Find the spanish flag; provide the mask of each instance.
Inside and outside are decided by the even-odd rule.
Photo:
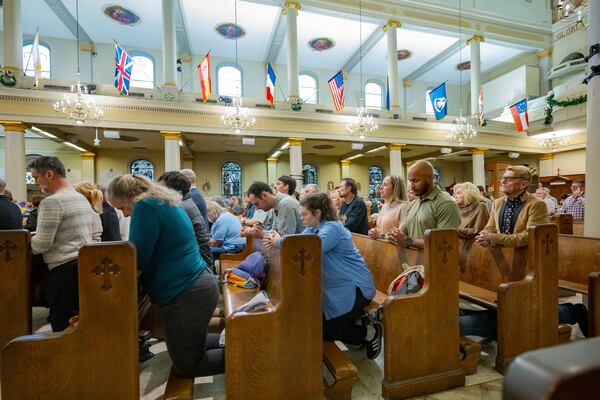
[[[210,50],[205,56],[201,63],[197,66],[198,70],[201,87],[202,93],[202,97],[204,104],[212,94],[211,88],[210,65]]]

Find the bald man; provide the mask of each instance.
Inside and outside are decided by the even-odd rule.
[[[432,165],[428,161],[420,160],[413,164],[408,171],[408,178],[410,188],[417,198],[408,205],[406,217],[400,228],[395,228],[385,236],[389,241],[399,246],[424,248],[424,233],[428,229],[458,228],[461,220],[459,210],[452,198],[448,193],[442,191],[434,182],[433,176],[434,170]]]
[[[6,186],[6,181],[1,179],[0,180],[0,230],[19,229],[23,229],[23,219],[21,211],[18,205],[9,200],[5,194]]]
[[[203,197],[199,191],[196,186],[196,175],[194,171],[190,169],[182,169],[180,172],[187,178],[191,186],[189,192],[191,194],[193,202],[195,203],[206,222],[207,226],[209,226],[209,222],[207,212],[207,206],[205,201]]]

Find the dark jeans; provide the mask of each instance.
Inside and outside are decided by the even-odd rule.
[[[364,343],[367,331],[365,325],[356,325],[355,320],[364,314],[364,307],[369,304],[371,300],[366,299],[359,288],[356,288],[356,295],[354,305],[351,311],[338,317],[327,320],[323,314],[323,341],[330,341],[339,340],[347,344],[359,345]]]
[[[45,286],[45,291],[46,301],[50,311],[49,319],[54,332],[60,332],[69,326],[69,319],[79,313],[78,282],[78,265],[77,260],[74,260],[58,266],[51,269],[47,278]]]
[[[211,246],[210,250],[214,261],[219,260],[220,255],[222,254],[229,253],[233,254],[234,253],[239,253],[243,251],[245,247],[245,243],[244,245],[239,245],[235,246],[235,248],[231,250],[225,250],[222,246],[218,247],[215,247]]]
[[[219,298],[219,291],[217,277],[205,268],[192,286],[169,303],[159,308],[164,318],[165,328],[165,338],[167,349],[177,374],[183,377],[193,377],[214,375],[224,373],[225,359],[224,349],[218,347],[219,334],[208,334],[208,327]]]

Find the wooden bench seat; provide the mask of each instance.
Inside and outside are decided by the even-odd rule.
[[[191,400],[193,397],[193,392],[194,378],[185,378],[178,376],[175,372],[173,368],[171,368],[164,395],[163,396],[163,400]]]
[[[255,251],[254,246],[255,239],[249,235],[246,239],[246,246],[242,252],[238,253],[227,253],[221,254],[219,258],[220,267],[220,271],[221,275],[226,269],[228,269],[235,267],[249,255]],[[256,240],[256,242],[260,242],[260,240]]]
[[[326,398],[330,400],[350,400],[353,387],[358,377],[358,371],[356,367],[352,362],[336,344],[335,342],[323,342],[323,361],[328,369],[334,377],[334,382],[331,384],[325,383],[324,393]]]
[[[471,302],[487,308],[493,309],[497,308],[497,292],[480,287],[466,282],[460,281],[459,284],[459,294],[462,298]]]

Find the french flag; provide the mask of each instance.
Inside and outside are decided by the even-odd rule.
[[[527,101],[528,100],[524,99],[511,106],[510,109],[512,115],[515,123],[515,126],[518,132],[528,129],[528,120],[527,105]]]
[[[268,63],[267,68],[266,91],[266,98],[269,102],[272,108],[274,107],[275,85],[276,80],[276,76],[272,68],[270,63]]]

